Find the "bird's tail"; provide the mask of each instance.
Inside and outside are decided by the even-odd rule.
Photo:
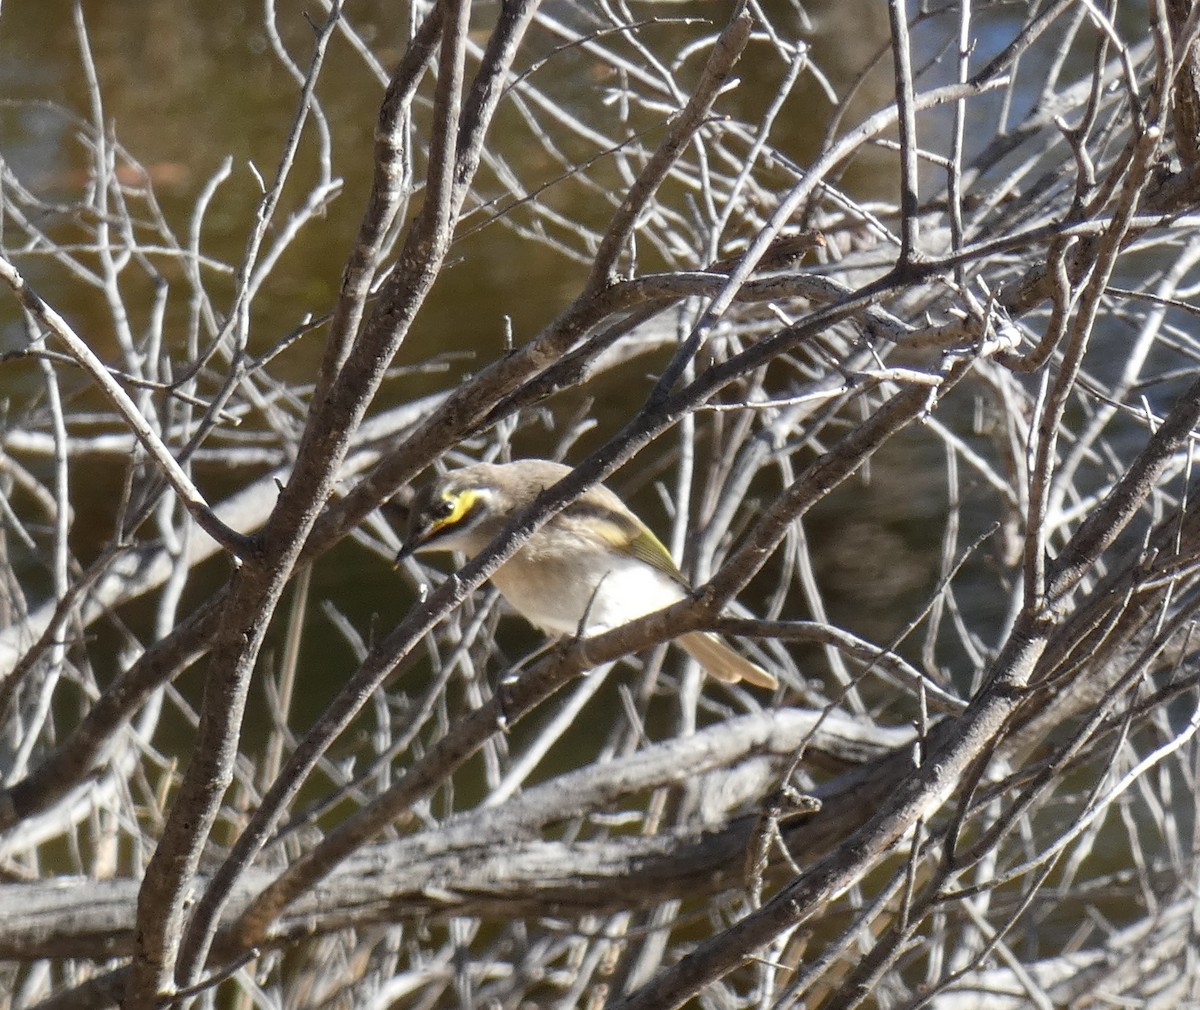
[[[703,632],[692,632],[677,638],[678,644],[702,665],[709,674],[720,681],[731,683],[743,680],[758,687],[773,688],[778,686],[777,679],[761,667],[742,656],[715,634]]]

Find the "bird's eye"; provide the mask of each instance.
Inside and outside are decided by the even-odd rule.
[[[448,518],[453,512],[455,507],[455,501],[448,499],[442,499],[433,506],[432,511],[433,515],[437,518],[442,519]]]

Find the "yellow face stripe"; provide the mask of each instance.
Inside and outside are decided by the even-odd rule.
[[[443,501],[451,503],[452,509],[446,516],[437,518],[431,523],[428,533],[432,535],[454,527],[464,518],[480,498],[476,492],[470,489],[459,491],[448,490],[443,495]]]

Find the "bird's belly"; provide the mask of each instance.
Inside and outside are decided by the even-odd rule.
[[[617,559],[601,579],[572,564],[542,559],[506,565],[493,574],[492,581],[512,607],[531,623],[551,635],[573,635],[579,632],[585,613],[588,619],[582,633],[589,636],[599,634],[684,599],[683,588],[640,561]]]

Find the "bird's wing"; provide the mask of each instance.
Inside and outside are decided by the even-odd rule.
[[[573,503],[563,512],[571,518],[586,518],[586,529],[613,547],[626,552],[664,574],[686,588],[686,582],[673,560],[669,551],[645,524],[630,513],[616,511],[609,507],[584,500]]]
[[[629,542],[629,548],[634,556],[686,587],[686,581],[675,564],[668,550],[650,530],[641,523],[637,522],[638,531]]]

